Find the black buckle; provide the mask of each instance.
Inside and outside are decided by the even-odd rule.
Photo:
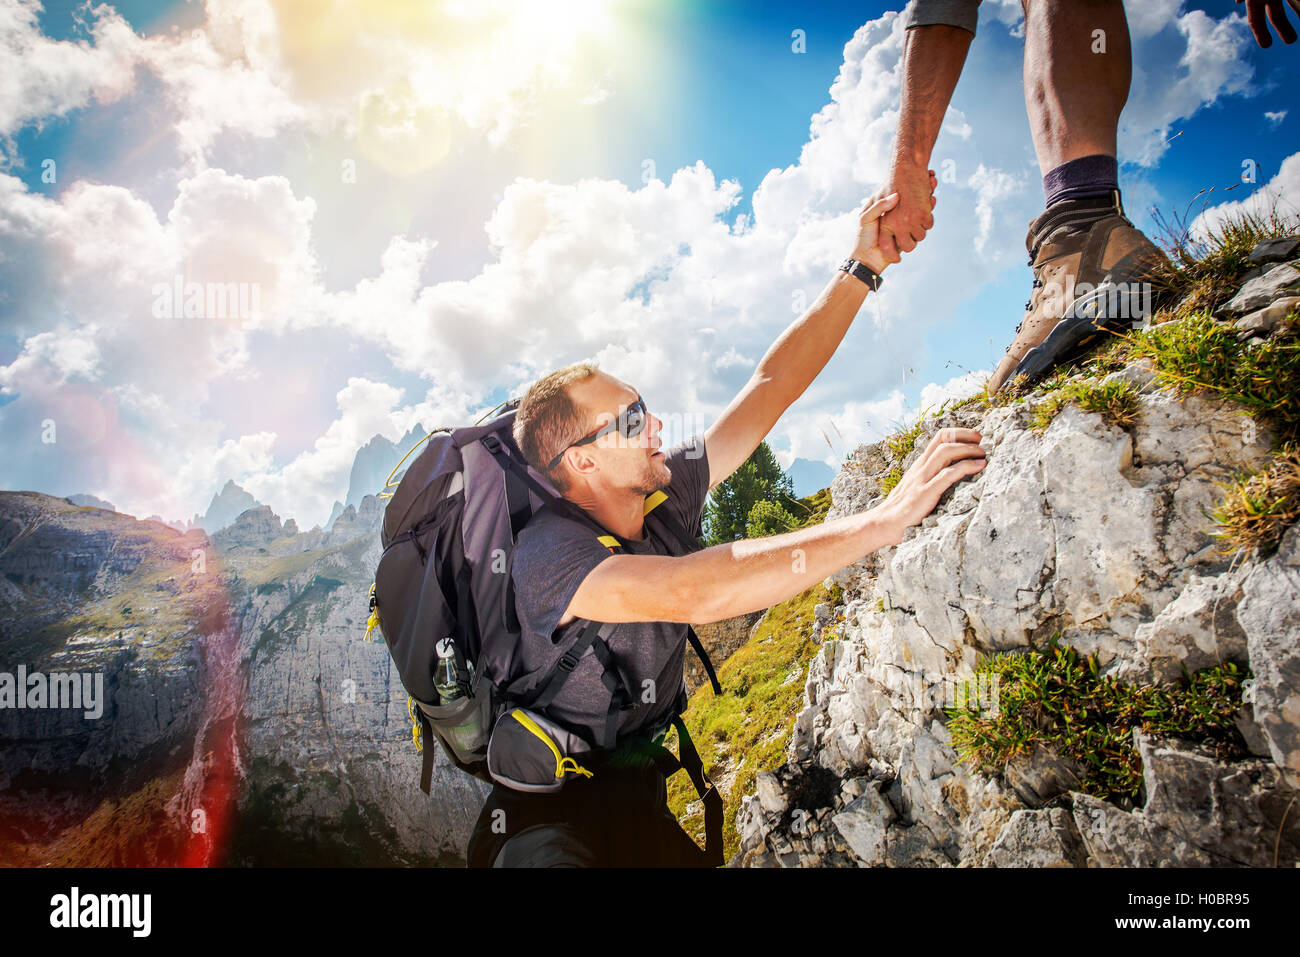
[[[494,454],[503,448],[498,437],[494,434],[489,434],[481,438],[482,443],[488,450]]]
[[[566,672],[572,672],[576,667],[580,659],[572,656],[571,651],[566,651],[559,660],[556,667]]]

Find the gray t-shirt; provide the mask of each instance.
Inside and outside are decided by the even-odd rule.
[[[904,14],[907,28],[929,25],[950,25],[964,29],[972,33],[976,33],[980,0],[915,0]]]
[[[556,627],[582,581],[602,561],[614,554],[597,540],[597,528],[543,508],[535,514],[519,534],[512,567],[516,608],[523,635],[510,680],[526,674],[548,674],[563,652],[588,623],[581,619]],[[664,724],[682,687],[688,625],[668,622],[637,622],[617,624],[606,641],[635,707],[625,712],[619,723],[619,735]],[[665,452],[665,463],[673,475],[664,500],[656,509],[671,509],[687,532],[700,536],[701,520],[709,485],[709,468],[703,437],[699,435]],[[580,727],[600,727],[610,703],[610,693],[600,679],[602,666],[590,651],[586,653],[546,712],[557,721]],[[660,536],[658,524],[647,518],[644,540],[620,539],[624,553],[670,555],[682,552],[674,539]]]

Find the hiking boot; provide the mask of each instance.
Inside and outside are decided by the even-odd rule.
[[[1167,260],[1163,253],[1125,217],[1118,190],[1109,196],[1060,201],[1030,224],[1026,242],[1034,272],[1033,291],[1015,336],[989,380],[988,391],[995,394],[1007,381],[1023,376],[1025,384],[1034,384],[1057,366],[1065,364],[1105,341],[1108,334],[1137,324],[1151,314],[1152,281]]]

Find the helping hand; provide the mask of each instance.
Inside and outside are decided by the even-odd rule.
[[[893,169],[890,181],[885,188],[888,192],[898,192],[900,196],[899,204],[882,219],[879,246],[886,262],[895,263],[900,261],[901,253],[912,251],[934,225],[934,218],[931,212],[938,201],[933,194],[937,184],[937,179],[933,170],[924,171],[909,167]]]
[[[860,228],[857,243],[852,257],[878,273],[882,273],[889,263],[898,261],[897,257],[891,260],[883,250],[882,223],[884,216],[897,208],[902,198],[899,192],[882,189],[867,200],[860,212]],[[933,171],[930,171],[930,190],[937,184]],[[931,195],[929,208],[934,209],[936,200]]]

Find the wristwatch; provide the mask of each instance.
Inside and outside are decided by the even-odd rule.
[[[878,291],[883,282],[883,278],[869,267],[857,260],[850,258],[841,263],[840,269],[846,272],[865,283],[873,290]]]

